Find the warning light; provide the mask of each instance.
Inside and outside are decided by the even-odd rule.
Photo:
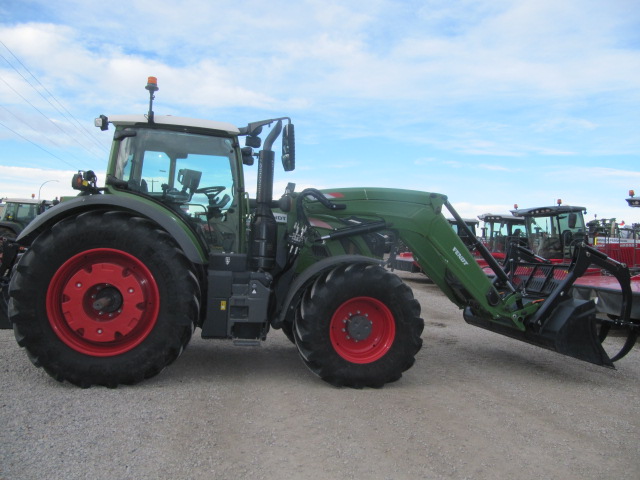
[[[157,78],[153,76],[149,76],[148,78],[148,82],[145,88],[151,92],[155,92],[155,91],[159,90],[159,88],[157,84]]]

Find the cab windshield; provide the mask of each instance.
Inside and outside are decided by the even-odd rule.
[[[531,248],[539,255],[545,258],[554,259],[559,259],[571,257],[571,246],[577,241],[583,240],[586,231],[582,212],[567,212],[559,214],[547,216],[531,217],[527,218],[527,227],[530,234]]]
[[[190,219],[209,239],[208,243],[217,249],[232,251],[237,247],[235,235],[237,218],[231,219],[237,211],[234,180],[237,176],[233,140],[229,138],[195,134],[162,129],[128,128],[118,133],[121,137],[113,175],[125,184],[128,190],[149,196],[168,204]]]
[[[520,221],[512,220],[511,221],[503,220],[494,220],[490,222],[487,235],[487,245],[490,251],[496,253],[505,253],[510,242],[515,241],[519,244],[526,245],[526,234],[525,230],[524,219]]]
[[[1,216],[0,221],[6,221],[20,224],[24,227],[34,219],[36,215],[44,211],[44,204],[41,208],[38,203],[27,203],[11,202],[6,204]]]

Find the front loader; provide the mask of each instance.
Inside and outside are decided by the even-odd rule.
[[[463,312],[469,323],[599,365],[613,366],[599,343],[593,301],[572,299],[567,293],[591,249],[577,250],[574,276],[537,290],[527,289],[504,272],[490,280],[442,213],[447,209],[464,229],[464,223],[443,194],[382,188],[306,189],[297,193],[292,183],[278,200],[273,199],[274,144],[282,136],[282,161],[285,172],[295,169],[294,128],[287,117],[250,123],[241,129],[227,123],[154,115],[152,105],[158,82],[151,76],[147,85],[150,96],[148,115],[101,116],[95,124],[104,130],[116,126],[104,187],[98,187],[94,172],[79,172],[71,181],[80,194],[42,214],[23,231],[15,242],[5,242],[0,277],[3,293],[8,292],[9,318],[19,345],[26,349],[31,360],[54,378],[81,386],[133,384],[155,375],[177,358],[187,345],[195,328],[199,328],[203,338],[226,339],[243,346],[261,345],[271,328],[281,329],[296,346],[305,365],[320,378],[336,386],[377,387],[396,380],[411,366],[422,345],[420,306],[409,287],[385,267],[384,255],[391,237],[410,247],[424,271]],[[622,316],[629,322],[630,295],[628,269],[606,259],[602,261],[619,280],[625,301]],[[249,198],[245,188],[244,171],[258,161],[256,198]],[[479,240],[477,247],[490,264],[500,267]],[[263,143],[259,135],[270,126]]]

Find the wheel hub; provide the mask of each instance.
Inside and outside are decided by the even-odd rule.
[[[395,320],[393,314],[383,302],[373,297],[361,296],[351,298],[340,305],[335,311],[330,324],[330,336],[333,347],[338,355],[350,362],[363,364],[373,362],[383,357],[392,346],[395,336]]]
[[[346,320],[346,331],[350,337],[356,341],[361,341],[367,339],[371,333],[373,322],[368,319],[368,315],[362,315],[359,311],[354,315],[350,313],[348,318]]]
[[[118,289],[108,284],[95,286],[96,292],[91,295],[93,301],[92,306],[99,314],[112,313],[120,310],[123,303],[123,298]]]

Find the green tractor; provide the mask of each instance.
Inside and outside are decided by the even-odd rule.
[[[53,201],[41,201],[34,199],[14,199],[8,198],[2,206],[2,211],[0,211],[0,237],[15,239],[18,235],[36,216],[49,208],[53,205]]]
[[[27,350],[30,360],[60,382],[65,380],[79,386],[133,384],[157,374],[180,355],[197,327],[203,338],[228,339],[240,345],[260,345],[271,329],[281,329],[296,346],[305,365],[319,377],[335,386],[376,387],[398,380],[412,365],[422,345],[420,307],[410,288],[384,265],[387,238],[397,238],[410,248],[426,273],[456,305],[463,309],[466,322],[600,365],[613,366],[597,339],[594,302],[571,299],[569,279],[540,292],[523,291],[505,274],[489,280],[443,214],[445,207],[464,230],[464,223],[443,194],[378,188],[306,189],[298,193],[291,183],[279,199],[272,198],[276,140],[282,136],[281,159],[285,172],[295,168],[294,126],[286,117],[250,123],[242,129],[228,123],[155,115],[152,109],[158,82],[151,76],[146,87],[150,97],[148,115],[102,116],[95,123],[103,130],[116,127],[104,187],[99,187],[92,171],[79,172],[72,180],[80,195],[37,217],[14,242],[5,242],[0,277],[3,292],[8,291],[8,316],[19,345]],[[629,320],[629,273],[619,263],[602,260],[619,281],[626,300],[621,318]],[[244,170],[258,160],[256,198],[247,195]],[[585,253],[577,252],[574,276],[579,276]],[[487,260],[500,269],[489,252],[476,240]],[[269,127],[265,140],[259,136]]]

